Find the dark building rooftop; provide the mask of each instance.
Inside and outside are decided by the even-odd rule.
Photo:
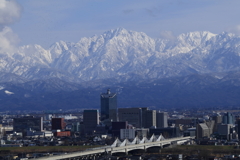
[[[107,91],[107,93],[102,93],[101,96],[103,98],[112,98],[116,96],[116,93],[111,93],[109,88]]]

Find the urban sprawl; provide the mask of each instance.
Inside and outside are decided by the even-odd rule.
[[[151,159],[212,159],[216,160],[225,159],[240,159],[239,139],[240,137],[240,120],[239,116],[240,110],[231,107],[210,109],[172,109],[165,109],[160,111],[151,107],[143,107],[121,108],[117,108],[117,93],[112,93],[109,88],[106,93],[100,94],[100,111],[97,109],[88,109],[76,111],[40,112],[18,112],[20,113],[3,112],[1,118],[2,123],[0,127],[1,137],[1,142],[0,159],[24,159],[53,157],[56,155],[65,155],[92,150],[105,149],[103,153],[99,154],[94,154],[69,158],[67,159]],[[119,147],[123,147],[128,145],[135,145],[137,149],[128,150],[125,148],[124,152],[109,152],[107,148]],[[152,147],[148,147],[151,143]]]

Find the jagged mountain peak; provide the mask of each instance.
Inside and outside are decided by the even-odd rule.
[[[211,37],[215,36],[217,35],[208,31],[195,31],[193,32],[189,32],[180,34],[179,37],[186,37],[190,38],[199,37],[203,37],[207,35]]]
[[[228,37],[233,38],[234,37],[238,37],[236,34],[224,31],[224,32],[221,33],[217,36],[224,37]]]
[[[207,41],[211,39],[211,38],[216,36],[217,35],[207,31],[196,31],[194,32],[190,32],[182,34],[181,34],[177,37],[178,41],[182,42],[183,43],[187,43],[193,46],[198,46]]]
[[[220,43],[224,42],[228,42],[229,40],[229,42],[233,41],[237,41],[235,40],[239,41],[240,37],[232,33],[227,32],[223,32],[219,34],[212,38],[214,43],[217,43],[222,42]]]
[[[168,55],[173,56],[184,53],[188,53],[199,47],[202,48],[204,48],[207,41],[216,36],[217,35],[207,31],[197,31],[193,32],[190,32],[181,34],[174,39],[174,41],[168,41],[166,44],[167,48],[164,49]],[[164,43],[164,41],[161,42]]]
[[[126,37],[124,38],[129,37],[127,38],[135,37],[139,38],[140,37],[148,37],[145,33],[141,32],[139,32],[128,30],[124,28],[120,28],[122,27],[116,29],[112,29],[108,31],[103,33],[103,37],[106,39],[111,39],[115,37],[121,38]]]
[[[129,31],[124,28],[120,27],[118,28],[109,30],[109,31],[103,33],[106,34],[115,34],[113,35],[126,34],[130,32],[131,31]]]
[[[31,52],[33,54],[39,51],[45,51],[45,49],[41,46],[37,44],[32,44],[30,45],[26,45],[19,47],[18,53],[19,52],[26,53],[29,52],[27,53]]]
[[[229,49],[235,52],[235,51],[238,52],[240,51],[240,36],[238,36],[232,33],[227,32],[223,32],[220,34],[216,35],[216,36],[211,38],[210,40],[206,42],[206,44],[208,47],[212,47],[213,50],[218,50],[222,48]]]
[[[78,78],[86,81],[90,80],[111,78],[121,76],[125,76],[129,79],[134,78],[132,75],[145,78],[157,78],[186,75],[193,73],[208,73],[212,71],[227,71],[236,69],[239,56],[237,53],[240,53],[240,38],[229,33],[217,35],[207,31],[200,31],[185,33],[180,35],[172,41],[161,39],[156,40],[146,35],[145,33],[128,30],[124,28],[118,28],[107,31],[100,35],[95,35],[92,37],[83,37],[76,43],[60,41],[53,44],[49,49],[45,49],[38,45],[27,45],[19,48],[18,52],[12,56],[5,54],[1,54],[0,71],[5,72],[13,73],[24,78],[31,80],[43,77],[53,78],[56,77],[64,78],[71,77],[71,82]],[[48,74],[47,76],[40,74]],[[229,63],[234,61],[234,63]]]

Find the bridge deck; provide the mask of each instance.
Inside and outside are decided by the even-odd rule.
[[[101,147],[87,150],[85,151],[72,153],[60,155],[56,155],[47,157],[36,158],[36,159],[41,160],[57,160],[71,158],[76,157],[80,157],[90,155],[98,154],[106,152],[117,153],[117,152],[121,152],[124,150],[128,151],[136,149],[140,149],[144,147],[147,148],[151,146],[160,146],[166,144],[171,144],[171,142],[173,142],[187,140],[191,139],[193,137],[179,137],[177,138],[165,139],[165,140],[153,142],[139,144],[123,146],[119,147],[113,147],[109,146],[105,147]]]

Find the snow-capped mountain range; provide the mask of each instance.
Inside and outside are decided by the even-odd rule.
[[[0,82],[9,81],[17,81],[24,82],[34,80],[56,78],[69,82],[80,82],[92,80],[112,78],[117,78],[120,80],[132,80],[137,78],[148,79],[153,78],[155,79],[178,76],[184,76],[197,73],[204,73],[236,71],[240,70],[240,37],[230,33],[214,34],[206,31],[198,32],[200,31],[182,34],[171,40],[165,39],[154,39],[141,32],[129,31],[123,28],[107,31],[101,35],[88,38],[82,38],[76,43],[66,42],[62,41],[54,43],[50,48],[45,49],[39,45],[28,45],[20,47],[16,53],[0,53]]]

